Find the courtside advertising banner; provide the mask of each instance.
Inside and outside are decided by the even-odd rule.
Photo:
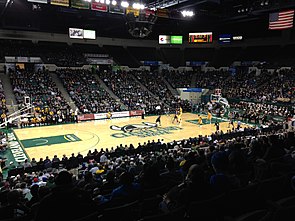
[[[129,117],[129,111],[123,111],[121,112],[113,112],[112,115],[113,118],[125,117]]]
[[[97,120],[102,119],[106,119],[107,117],[107,113],[97,113],[99,114],[94,114],[94,119]]]
[[[78,117],[78,121],[81,121],[94,120],[94,114],[85,114],[83,115],[79,115]]]
[[[116,112],[112,112],[112,118],[130,117],[133,116],[141,116],[143,112],[142,110],[134,110],[130,111],[126,111]],[[88,114],[80,115],[78,116],[78,120],[81,121],[94,120],[107,119],[107,113],[98,113],[96,114]]]
[[[134,110],[130,111],[130,115],[129,113],[130,117],[135,116],[141,116],[143,112],[143,110]]]

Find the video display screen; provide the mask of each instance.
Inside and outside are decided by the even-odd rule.
[[[189,33],[189,43],[212,43],[213,39],[212,38],[212,34],[213,36],[212,32],[200,32],[198,33]]]
[[[69,28],[69,36],[70,38],[83,39],[83,29],[73,28]]]

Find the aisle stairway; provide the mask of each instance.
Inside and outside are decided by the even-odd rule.
[[[170,91],[174,96],[179,96],[179,94],[176,89],[173,88],[167,80],[163,77],[162,78],[162,79],[165,84]]]
[[[50,77],[51,75],[52,80],[56,85],[57,89],[58,88],[62,95],[65,99],[71,108],[72,110],[76,110],[77,108],[77,107],[74,102],[71,98],[69,94],[64,87],[63,83],[61,81],[57,75],[56,73],[50,73]]]
[[[162,102],[158,96],[157,96],[153,93],[147,88],[133,75],[132,76],[132,77],[134,80],[135,81],[139,84],[143,91],[148,91],[148,93],[158,101],[161,103],[162,103]],[[166,103],[163,104],[167,107],[171,107]]]
[[[97,74],[94,74],[94,76],[99,83],[102,88],[113,98],[118,102],[119,102],[122,108],[122,109],[127,110],[128,110],[128,107],[121,102],[120,98],[115,95],[107,86],[100,78]]]
[[[140,84],[140,88],[141,87],[143,91],[148,91],[149,94],[157,100],[159,100],[159,97],[154,94],[143,85],[133,74],[132,77],[134,80],[135,81],[136,81],[139,86]]]
[[[15,96],[13,92],[13,89],[11,84],[10,79],[8,74],[0,73],[0,78],[2,82],[3,86],[4,93],[6,100],[7,107],[10,114],[18,110],[17,106],[17,102]]]
[[[195,88],[196,87],[196,83],[197,77],[198,72],[194,72],[192,77],[190,86],[191,88]]]

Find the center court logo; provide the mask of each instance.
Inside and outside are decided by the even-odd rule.
[[[142,122],[142,124],[131,124],[121,127],[114,125],[110,126],[110,129],[115,130],[121,131],[124,133],[119,133],[111,134],[112,137],[117,138],[124,138],[132,136],[142,137],[142,138],[146,137],[159,136],[159,135],[172,134],[174,130],[175,131],[178,130],[182,130],[182,128],[176,126],[164,127],[159,127],[154,123]]]

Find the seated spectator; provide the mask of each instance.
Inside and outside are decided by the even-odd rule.
[[[78,189],[73,185],[72,176],[69,172],[65,171],[61,171],[57,176],[55,180],[56,186],[49,195],[45,196],[41,201],[38,209],[36,213],[35,221],[57,220],[72,220],[84,217],[96,211],[95,206],[91,199],[86,192]],[[48,208],[55,212],[48,213]]]
[[[125,202],[131,202],[135,200],[137,200],[141,198],[141,188],[139,184],[134,182],[133,176],[128,172],[123,172],[120,176],[119,182],[121,185],[112,191],[111,198],[111,200],[121,200]]]
[[[237,188],[240,186],[240,182],[238,178],[235,175],[229,174],[228,170],[229,168],[229,162],[227,154],[225,151],[219,151],[212,155],[211,161],[215,174],[210,177],[210,183],[214,191],[218,193],[222,193],[230,191],[232,189]]]
[[[22,193],[18,190],[11,190],[7,195],[7,199],[8,205],[0,208],[0,218],[3,219],[7,219],[18,218],[26,216],[29,212],[29,208],[25,206],[24,201],[24,199]]]
[[[162,212],[168,212],[178,207],[183,205],[188,206],[190,202],[203,200],[207,199],[211,197],[215,194],[211,187],[205,180],[205,176],[203,168],[197,164],[193,164],[189,169],[189,171],[184,182],[181,184],[172,188],[168,193],[164,195],[163,200],[160,205]]]

